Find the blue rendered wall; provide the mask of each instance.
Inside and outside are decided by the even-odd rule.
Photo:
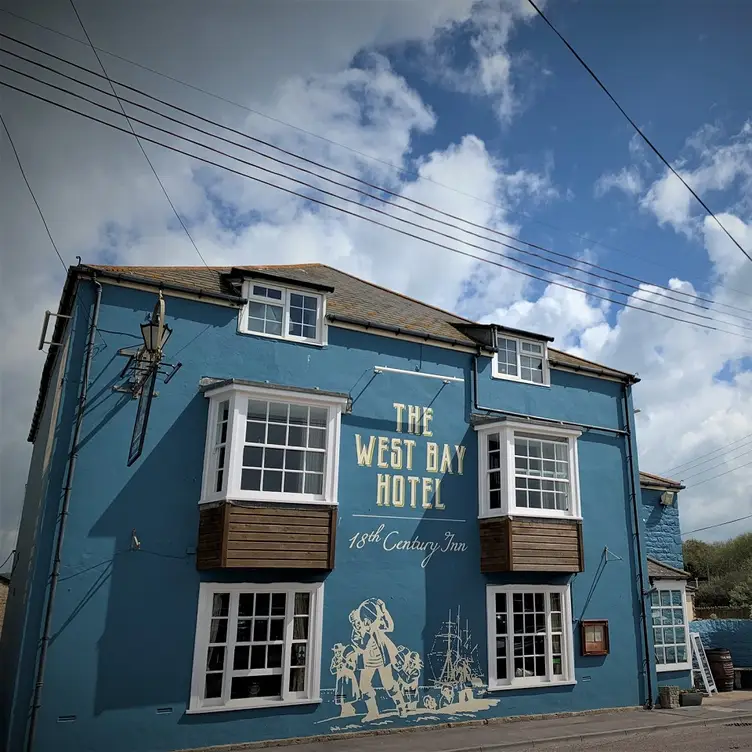
[[[670,506],[660,505],[660,498],[662,491],[642,488],[641,492],[642,502],[642,517],[644,522],[646,554],[664,563],[679,569],[684,568],[679,516],[678,495],[675,497],[674,504]]]
[[[735,666],[752,668],[752,619],[707,619],[690,622],[690,631],[699,633],[705,648],[725,648],[731,652],[732,661]]]
[[[99,327],[107,332],[106,347],[96,353],[67,531],[35,752],[169,750],[352,730],[333,702],[334,677],[328,671],[334,644],[350,641],[349,613],[367,598],[383,598],[395,621],[394,642],[421,653],[428,665],[436,634],[451,613],[469,626],[484,681],[486,672],[485,584],[572,582],[576,686],[504,691],[486,697],[488,709],[463,717],[487,717],[637,705],[644,700],[637,573],[624,438],[588,430],[578,439],[586,571],[570,578],[539,575],[481,575],[477,510],[477,447],[470,424],[472,355],[335,328],[329,329],[329,346],[323,349],[237,334],[234,309],[169,297],[166,312],[174,330],[166,357],[178,354],[184,366],[170,383],[157,388],[143,456],[129,469],[125,464],[136,404],[111,388],[123,363],[116,350],[137,343],[138,326],[154,305],[155,295],[105,285]],[[198,511],[208,401],[197,391],[200,377],[240,378],[353,393],[353,413],[342,419],[339,489],[340,510],[335,570],[326,575],[306,576],[299,572],[196,572],[195,563]],[[190,685],[199,581],[251,581],[326,579],[321,705],[186,715]],[[464,473],[442,478],[443,511],[429,509],[417,521],[376,506],[376,469],[356,465],[354,434],[396,437],[393,402],[433,407],[434,442],[466,445]],[[620,384],[553,370],[551,388],[491,379],[489,360],[480,368],[480,404],[561,420],[621,427]],[[604,657],[579,657],[579,618],[608,618],[611,632],[611,653]],[[385,551],[382,537],[395,530],[393,538],[459,542],[465,550],[435,554],[423,567],[423,551]],[[375,364],[465,377],[464,385],[383,373],[372,378]],[[439,715],[380,720],[378,729],[449,720]],[[351,548],[351,539],[384,523],[380,542]],[[46,504],[58,503],[60,485],[51,485]],[[128,550],[133,528],[142,543],[141,551]],[[425,461],[424,439],[417,437],[417,464]],[[66,403],[75,398],[75,380],[66,386]],[[387,519],[364,518],[355,514],[385,514]],[[432,678],[427,664],[422,683]],[[603,556],[605,547],[619,558]]]

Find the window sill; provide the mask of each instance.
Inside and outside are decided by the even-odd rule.
[[[577,684],[577,680],[573,679],[572,680],[549,682],[530,683],[502,684],[493,686],[489,685],[487,690],[489,693],[509,690],[536,689],[545,689],[563,686],[573,686]]]
[[[251,704],[239,706],[221,706],[207,707],[189,708],[185,711],[187,715],[245,710],[251,710],[275,707],[281,708],[302,705],[319,704],[323,701],[321,697],[309,699],[299,699],[286,701],[278,700],[272,700],[255,702]]]
[[[237,495],[227,495],[219,497],[214,497],[199,500],[199,506],[222,503],[235,502],[241,504],[258,504],[267,506],[282,505],[314,506],[323,507],[334,507],[338,506],[338,502],[334,501],[287,498],[282,499],[278,499],[266,497],[248,498]]]
[[[550,382],[546,383],[541,383],[523,380],[519,378],[498,374],[492,374],[492,379],[497,380],[501,380],[506,381],[533,386],[540,387],[550,388]]]
[[[548,514],[542,512],[542,510],[535,510],[535,513],[522,512],[516,508],[510,511],[508,510],[500,510],[484,511],[478,514],[478,519],[492,519],[498,517],[505,517],[521,519],[558,520],[583,521],[582,515]]]
[[[287,337],[246,330],[238,328],[237,332],[242,335],[255,337],[259,337],[264,339],[285,342],[302,345],[307,345],[320,348],[328,346],[326,341],[304,339],[302,338]]]
[[[664,672],[675,671],[679,671],[690,670],[692,667],[690,661],[685,663],[665,664],[656,664],[656,671],[659,673]]]

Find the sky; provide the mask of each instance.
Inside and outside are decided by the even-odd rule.
[[[406,197],[577,259],[569,264],[597,264],[644,281],[619,299],[633,308],[596,298],[610,293],[590,287],[584,295],[582,271],[555,268],[573,289],[444,250],[147,143],[143,145],[202,256],[212,265],[323,262],[471,318],[553,335],[556,347],[641,376],[634,392],[641,469],[687,480],[679,501],[684,532],[752,514],[752,440],[752,265],[644,143],[526,0],[404,0],[315,0],[206,3],[196,0],[77,0],[76,6],[110,76],[189,110],[390,190],[402,206]],[[743,247],[752,255],[752,91],[746,79],[752,60],[748,37],[752,7],[740,2],[550,0],[541,7],[628,112]],[[86,263],[201,265],[133,137],[0,86],[0,109],[65,264]],[[0,563],[13,550],[31,449],[26,440],[44,357],[36,348],[45,309],[56,310],[65,272],[43,228],[4,131],[0,133],[0,354]],[[0,31],[94,70],[99,68],[68,0],[0,0]],[[696,533],[704,540],[721,540],[752,529],[752,519]],[[711,316],[717,332],[655,315],[644,309],[686,319],[689,311]],[[50,97],[50,89],[2,69],[0,80]],[[288,175],[294,171],[224,143],[215,146]],[[231,159],[188,147],[174,136],[159,134],[169,143],[249,172]],[[505,258],[436,237],[454,247],[510,267]],[[0,63],[53,79],[26,63],[0,52]],[[507,258],[514,252],[441,227]],[[52,92],[52,98],[94,113],[96,108]],[[52,66],[101,86],[98,80],[54,62]],[[686,307],[695,293],[706,299],[706,309]],[[1,38],[3,48],[28,56],[30,51]],[[73,85],[78,91],[112,106],[107,98]],[[177,135],[190,135],[186,127],[170,125]]]

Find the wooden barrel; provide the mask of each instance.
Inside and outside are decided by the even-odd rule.
[[[732,691],[734,687],[734,672],[732,658],[729,650],[720,648],[706,650],[706,652],[711,671],[716,685],[719,692],[725,692]]]

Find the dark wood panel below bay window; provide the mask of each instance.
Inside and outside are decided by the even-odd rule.
[[[583,571],[582,523],[577,520],[542,518],[523,518],[495,517],[480,520],[481,571],[485,573],[504,572],[558,572],[571,573]]]
[[[334,567],[334,558],[337,512],[336,507],[261,505],[254,506],[226,503],[218,505],[202,507],[200,511],[197,569],[226,568],[287,568],[329,570]]]

